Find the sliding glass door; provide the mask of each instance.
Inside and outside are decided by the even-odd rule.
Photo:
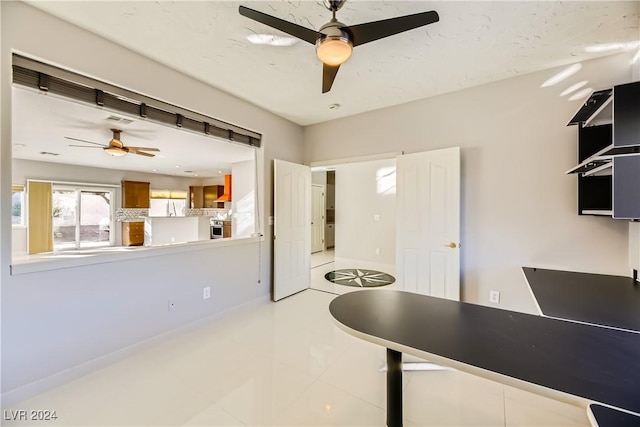
[[[113,245],[112,220],[112,210],[113,190],[103,188],[95,189],[53,185],[52,196],[52,206],[54,250],[75,249],[104,246]]]

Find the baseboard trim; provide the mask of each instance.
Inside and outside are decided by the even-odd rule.
[[[214,314],[160,334],[145,340],[86,362],[8,391],[1,394],[0,400],[4,409],[14,405],[19,402],[50,390],[82,377],[112,364],[123,360],[132,355],[148,349],[166,340],[191,331],[207,323],[214,321],[223,316],[251,306],[270,301],[270,295],[267,294]]]

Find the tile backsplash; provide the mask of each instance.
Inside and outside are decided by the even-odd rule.
[[[115,214],[115,218],[117,222],[125,222],[142,221],[149,216],[149,209],[143,208],[117,208]],[[212,217],[218,219],[231,219],[231,208],[202,208],[200,209],[186,209],[185,216],[203,216]]]
[[[115,218],[117,222],[121,222],[140,221],[144,220],[144,218],[148,216],[149,209],[143,208],[117,208],[115,214]]]

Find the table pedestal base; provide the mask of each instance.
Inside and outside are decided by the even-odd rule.
[[[402,427],[403,423],[402,375],[402,353],[388,348],[387,349],[387,427]]]

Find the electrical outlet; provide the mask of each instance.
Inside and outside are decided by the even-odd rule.
[[[499,304],[500,300],[500,293],[499,291],[491,290],[489,293],[489,301],[492,303]]]
[[[210,297],[210,287],[204,287],[203,290],[203,299],[209,299]]]
[[[168,311],[171,312],[175,311],[175,303],[170,301],[168,303]]]

